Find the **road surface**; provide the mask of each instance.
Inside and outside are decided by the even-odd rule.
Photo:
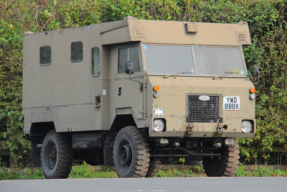
[[[192,177],[190,178],[144,178],[138,179],[130,178],[120,179],[116,178],[114,179],[68,179],[46,180],[4,180],[0,181],[0,192],[78,192],[87,192],[91,191],[108,192],[112,192],[116,191],[121,192],[188,192],[192,191],[201,192],[271,192],[287,192],[287,177],[266,177],[262,178],[256,177],[245,177],[223,178],[218,178],[204,177],[202,178]]]

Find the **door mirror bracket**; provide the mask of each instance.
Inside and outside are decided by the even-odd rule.
[[[259,67],[260,66],[256,65],[254,67],[254,78],[257,78],[259,80],[255,83],[253,84],[258,84],[260,79],[260,73],[262,72],[259,71]]]
[[[139,83],[139,91],[142,92],[143,90],[143,83],[137,80],[135,80],[131,79],[131,75],[134,74],[134,62],[132,61],[127,61],[125,65],[125,73],[129,75],[129,79],[132,81],[135,81]]]

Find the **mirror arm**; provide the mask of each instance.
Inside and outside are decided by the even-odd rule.
[[[132,81],[138,82],[139,84],[139,90],[142,91],[143,89],[143,83],[139,82],[141,81],[131,79],[131,70],[129,67],[129,79]]]
[[[258,84],[260,80],[260,76],[261,72],[259,70],[259,66],[256,64],[254,67],[254,79],[258,78],[257,79],[259,80],[255,83],[253,84]]]
[[[252,84],[258,84],[260,80],[260,75],[258,75],[258,81],[255,83]]]

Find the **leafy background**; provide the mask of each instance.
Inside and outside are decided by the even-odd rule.
[[[287,0],[183,0],[81,0],[28,0],[24,1],[14,0],[1,0],[0,5],[0,131],[0,155],[10,155],[13,165],[25,162],[29,163],[30,153],[30,144],[23,137],[22,92],[23,35],[25,31],[37,32],[75,27],[111,21],[120,20],[127,16],[133,16],[139,19],[167,20],[224,23],[236,23],[242,21],[248,22],[253,45],[244,47],[244,54],[252,81],[253,65],[258,64],[262,73],[260,83],[256,85],[256,104],[257,131],[254,139],[239,139],[241,155],[243,160],[252,162],[259,158],[268,159],[274,147],[280,147],[286,151],[287,147],[286,137],[287,123],[286,107],[287,97],[286,91],[287,53]]]

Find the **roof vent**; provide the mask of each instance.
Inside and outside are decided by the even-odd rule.
[[[239,34],[237,34],[237,41],[240,42],[246,42],[246,35],[241,33]]]
[[[134,30],[134,37],[138,39],[141,39],[146,38],[144,30],[144,28],[140,27],[136,28]]]
[[[197,27],[195,22],[185,22],[187,33],[197,33]]]

